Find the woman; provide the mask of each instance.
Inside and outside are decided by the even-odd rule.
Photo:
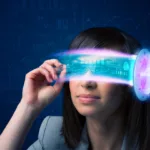
[[[83,150],[126,150],[134,149],[145,150],[149,149],[149,120],[148,105],[146,102],[142,103],[133,96],[129,86],[125,85],[92,81],[75,81],[71,80],[68,82],[59,82],[58,76],[56,75],[57,69],[62,68],[62,72],[60,74],[60,78],[64,79],[66,72],[66,66],[62,64],[57,60],[51,59],[53,60],[46,60],[40,67],[33,70],[26,75],[23,89],[22,98],[17,108],[8,124],[1,135],[0,144],[0,148],[4,150],[16,150],[20,149],[27,134],[33,122],[42,110],[54,100],[64,86],[64,98],[63,117],[46,117],[41,125],[39,133],[38,140],[30,146],[28,150],[35,150],[33,149],[42,150],[53,150],[57,149],[64,150],[70,149]],[[98,27],[88,29],[80,33],[72,42],[69,49],[92,48],[105,48],[123,52],[124,53],[133,54],[142,47],[137,40],[123,31],[112,27]],[[84,98],[86,93],[89,96],[97,96],[98,99],[93,103],[84,103],[80,100]],[[53,86],[48,86],[54,79],[58,79]],[[51,66],[57,66],[55,68]]]

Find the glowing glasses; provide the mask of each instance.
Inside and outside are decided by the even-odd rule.
[[[60,53],[53,55],[53,57],[55,56],[61,63],[66,64],[67,68],[66,81],[69,80],[94,80],[98,81],[116,83],[127,84],[133,86],[137,97],[142,101],[148,100],[150,97],[150,51],[147,49],[143,49],[136,55],[131,55],[125,54],[115,51],[105,49],[101,50],[89,49],[84,49],[80,50],[77,50]]]

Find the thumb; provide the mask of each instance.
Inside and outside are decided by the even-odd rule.
[[[61,72],[59,76],[59,77],[58,81],[57,79],[54,85],[53,86],[55,90],[60,92],[60,91],[62,88],[65,81],[66,69],[66,65],[63,65],[62,71]]]

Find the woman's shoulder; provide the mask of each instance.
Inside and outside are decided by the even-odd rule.
[[[63,117],[61,116],[48,116],[44,118],[41,124],[39,132],[39,136],[38,134],[39,137],[44,136],[49,136],[56,135],[56,133],[59,133],[61,129],[62,125]],[[51,133],[51,135],[47,134],[50,133]]]
[[[64,137],[61,133],[61,130],[63,121],[63,117],[61,116],[48,116],[44,118],[41,124],[38,135],[38,140],[33,143],[28,149],[28,150],[32,150],[36,149],[41,150],[69,150],[65,142]],[[85,143],[84,138],[85,134],[86,135],[83,131],[82,139],[79,144],[76,150],[86,150],[88,147],[88,143]],[[84,128],[85,132],[86,131],[85,129],[87,128]]]
[[[66,145],[64,144],[65,142],[64,143],[64,138],[61,134],[61,130],[62,126],[63,118],[62,116],[49,116],[45,117],[41,124],[38,136],[38,138],[41,142],[42,143],[44,148],[55,149],[60,149],[61,146],[64,150],[65,148],[67,149]]]

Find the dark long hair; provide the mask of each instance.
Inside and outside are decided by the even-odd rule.
[[[138,50],[142,48],[140,43],[133,37],[125,32],[117,28],[113,27],[96,27],[94,28],[90,28],[80,33],[74,38],[69,47],[69,50],[73,49],[88,48],[109,48],[126,53],[131,54],[135,54]],[[126,95],[125,99],[126,103],[126,115],[124,116],[125,120],[125,127],[127,135],[127,149],[130,150],[134,143],[135,144],[139,147],[139,150],[146,150],[150,148],[148,143],[150,132],[149,134],[150,122],[150,116],[148,108],[149,104],[146,102],[141,102],[138,100],[136,98],[128,87],[126,87],[125,95]],[[64,85],[63,110],[63,116],[62,135],[64,136],[66,144],[68,145],[68,147],[73,149],[77,147],[80,141],[82,131],[85,124],[85,116],[83,116],[77,111],[72,102],[70,93],[69,84],[67,81]]]

